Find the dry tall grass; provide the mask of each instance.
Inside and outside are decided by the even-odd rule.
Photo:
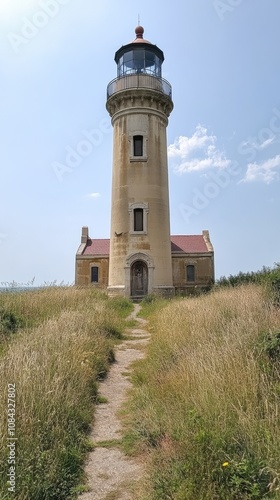
[[[151,453],[150,472],[150,498],[161,500],[168,499],[185,500],[271,498],[280,498],[280,393],[279,388],[280,360],[268,356],[267,343],[273,346],[278,338],[273,335],[280,330],[280,310],[267,301],[261,288],[256,286],[246,286],[235,289],[219,290],[207,296],[174,301],[155,315],[151,322],[153,333],[152,340],[146,360],[140,363],[136,376],[136,389],[132,404],[134,417],[131,432],[136,440],[144,444]],[[147,492],[143,498],[147,499]]]
[[[0,384],[0,412],[3,417],[0,429],[0,455],[1,459],[0,494],[1,500],[12,498],[22,500],[67,499],[70,494],[74,497],[75,488],[81,476],[85,454],[88,449],[86,433],[92,421],[94,403],[97,391],[96,379],[104,375],[113,356],[112,350],[113,344],[112,336],[118,335],[121,324],[116,311],[119,305],[105,296],[90,290],[73,289],[56,289],[1,297],[3,307],[7,310],[11,310],[30,322],[38,325],[34,328],[25,329],[17,334],[0,360],[1,379]],[[8,384],[16,384],[16,495],[8,492],[7,480],[8,462],[7,408]]]

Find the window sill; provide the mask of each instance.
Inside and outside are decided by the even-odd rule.
[[[133,236],[135,235],[136,236],[143,235],[147,235],[147,231],[130,231],[130,232],[129,234]]]
[[[145,156],[130,156],[130,162],[147,162],[148,158]]]

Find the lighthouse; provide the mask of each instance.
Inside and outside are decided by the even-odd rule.
[[[75,284],[82,286],[90,285],[105,290],[112,296],[125,296],[135,300],[152,293],[170,297],[175,293],[186,294],[209,289],[214,281],[214,252],[208,229],[197,235],[170,235],[170,222],[167,147],[167,129],[169,116],[173,109],[172,90],[171,84],[162,77],[162,67],[164,60],[164,55],[161,49],[144,38],[144,29],[139,25],[135,30],[135,38],[129,43],[120,47],[115,54],[115,61],[117,68],[117,76],[107,86],[106,107],[111,119],[113,130],[112,186],[111,191],[111,220],[110,239],[90,238],[87,225],[82,228],[81,242],[76,254],[76,269]]]
[[[108,292],[113,295],[118,294],[135,297],[158,292],[165,295],[173,295],[174,289],[173,285],[171,253],[167,150],[166,128],[168,124],[168,118],[173,108],[171,84],[162,78],[163,51],[145,39],[143,27],[139,26],[135,29],[136,37],[132,42],[120,48],[114,56],[117,67],[117,77],[108,84],[106,107],[111,117],[113,129],[113,157],[110,250]]]

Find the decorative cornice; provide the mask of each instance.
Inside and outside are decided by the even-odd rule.
[[[154,264],[152,256],[142,252],[140,252],[129,255],[126,259],[124,268],[130,268],[134,262],[135,262],[139,260],[143,261],[147,264],[148,268],[154,268]]]
[[[82,255],[76,254],[76,260],[86,260],[103,259],[109,259],[109,254],[98,254],[86,255]]]
[[[106,105],[107,110],[114,122],[118,114],[142,113],[155,114],[161,117],[167,123],[169,115],[173,109],[173,103],[170,97],[158,91],[144,88],[137,88],[133,89],[127,89],[117,92],[108,98]]]
[[[173,251],[171,252],[172,258],[197,258],[203,258],[208,257],[208,258],[213,256],[214,252],[209,251],[207,252],[201,253],[183,252]]]

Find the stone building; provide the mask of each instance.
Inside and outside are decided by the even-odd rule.
[[[196,287],[202,288],[209,287],[214,279],[214,254],[208,231],[203,231],[201,235],[184,235],[170,236],[169,199],[166,128],[168,124],[168,118],[173,108],[171,85],[162,76],[163,51],[143,38],[144,29],[139,25],[135,30],[136,38],[132,42],[122,47],[116,52],[117,76],[108,86],[106,107],[111,117],[114,132],[112,186],[111,225],[110,239],[90,239],[87,227],[83,227],[81,244],[76,255],[76,284],[107,288],[110,295],[124,295],[130,297],[138,297],[153,293],[171,296],[177,291],[183,292]]]

